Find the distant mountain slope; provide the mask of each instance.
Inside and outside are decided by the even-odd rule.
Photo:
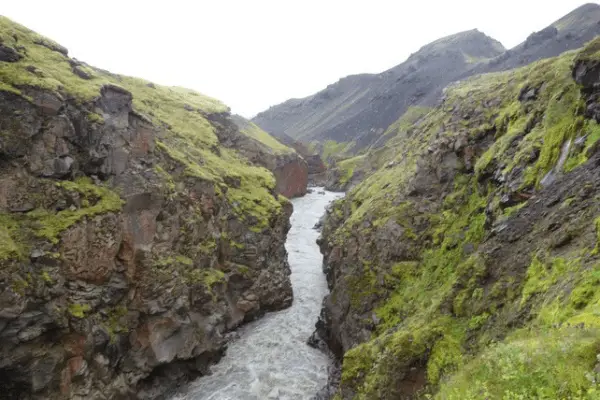
[[[286,134],[296,139],[306,141],[331,139],[339,142],[357,140],[363,147],[370,143],[369,134],[373,132],[380,134],[411,104],[430,101],[427,97],[432,92],[445,86],[471,68],[473,61],[498,56],[505,50],[501,44],[475,29],[440,39],[423,47],[405,62],[389,70],[377,75],[364,74],[346,77],[316,94],[303,99],[293,99],[257,115],[252,121],[274,135]]]
[[[365,74],[346,77],[314,95],[301,99],[293,99],[272,107],[256,116],[252,121],[274,135],[286,134],[298,140],[323,142],[330,140],[341,142],[354,142],[354,152],[366,148],[378,140],[386,129],[412,106],[432,106],[438,101],[442,89],[450,83],[480,73],[505,70],[525,65],[537,60],[558,55],[567,50],[578,48],[600,33],[600,5],[591,3],[580,7],[541,31],[530,35],[525,42],[506,52],[500,43],[476,30],[467,31],[440,39],[423,47],[401,64],[380,74],[374,75]]]
[[[511,69],[529,64],[540,59],[554,57],[566,51],[579,48],[600,34],[600,5],[589,3],[576,9],[562,18],[540,31],[532,34],[522,43],[494,59],[481,63],[471,73],[493,72]]]

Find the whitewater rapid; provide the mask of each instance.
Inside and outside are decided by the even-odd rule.
[[[229,344],[225,357],[216,365],[211,368],[212,375],[198,378],[173,399],[182,400],[258,400],[269,399],[292,400],[308,400],[327,382],[328,368],[332,362],[325,354],[308,346],[305,342],[312,332],[320,310],[323,297],[327,294],[327,285],[322,270],[322,257],[316,244],[318,232],[312,228],[325,211],[326,205],[342,195],[317,188],[314,192],[292,201],[294,208],[286,244],[292,273],[291,278],[294,294],[293,306],[285,310],[268,314],[261,319],[245,326],[239,330],[239,337]]]

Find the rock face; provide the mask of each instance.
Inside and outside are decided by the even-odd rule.
[[[540,59],[557,56],[565,51],[579,48],[600,33],[600,4],[587,4],[575,10],[547,28],[530,36],[525,42],[509,50],[505,50],[500,43],[475,30],[461,33],[440,39],[423,47],[401,64],[389,70],[376,75],[364,74],[346,77],[315,94],[302,99],[292,99],[258,114],[253,121],[268,132],[275,134],[284,133],[297,140],[318,142],[326,148],[329,142],[345,144],[345,151],[335,155],[339,158],[350,157],[369,147],[381,148],[389,137],[385,134],[390,125],[412,108],[431,107],[439,101],[443,88],[452,82],[482,73],[506,70],[526,65]]]
[[[5,47],[23,46],[23,59],[2,61],[0,95],[0,375],[1,397],[15,399],[53,399],[160,398],[186,380],[204,374],[226,349],[227,332],[270,311],[290,306],[292,298],[285,242],[292,206],[284,197],[278,195],[274,175],[245,158],[244,139],[222,103],[186,89],[161,87],[138,79],[116,75],[76,62],[85,75],[74,72],[66,49],[0,16],[0,37]],[[281,193],[301,191],[301,187],[280,188]]]
[[[230,134],[229,137],[234,137],[235,147],[241,149],[242,153],[249,159],[255,163],[268,169],[274,173],[276,180],[276,192],[289,198],[298,197],[306,194],[310,169],[309,165],[301,153],[297,152],[294,148],[286,146],[251,122],[239,116],[235,116],[234,120],[242,135],[234,135]],[[235,128],[231,131],[235,132]]]
[[[428,395],[435,399],[522,398],[575,398],[581,393],[595,393],[600,326],[597,316],[600,293],[596,276],[600,226],[600,210],[597,199],[600,194],[599,154],[600,38],[583,49],[506,73],[475,77],[446,89],[444,101],[408,129],[397,126],[384,148],[368,152],[360,162],[375,170],[328,210],[319,244],[326,260],[324,267],[331,293],[326,299],[316,332],[343,363],[339,388],[326,388],[322,393],[344,399],[417,399]]]
[[[326,167],[320,155],[308,149],[308,147],[301,142],[293,139],[289,136],[281,133],[275,133],[275,135],[280,142],[293,149],[306,161],[308,170],[308,180],[311,185],[322,186],[325,178]],[[258,126],[254,125],[259,130]]]

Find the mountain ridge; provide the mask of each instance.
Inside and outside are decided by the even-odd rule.
[[[315,141],[321,148],[327,140],[351,144],[349,155],[358,153],[379,139],[384,131],[411,106],[433,106],[439,99],[443,88],[453,81],[460,80],[472,75],[509,69],[528,64],[536,60],[555,56],[567,50],[578,48],[600,33],[600,5],[589,3],[574,10],[542,30],[532,34],[522,43],[507,51],[499,42],[476,29],[472,29],[441,38],[423,46],[400,64],[378,74],[355,74],[343,78],[312,95],[299,99],[292,99],[270,108],[258,114],[252,120],[272,135],[287,134],[295,139],[308,142]],[[488,52],[469,54],[470,38],[476,39]],[[460,39],[457,46],[451,39]],[[435,57],[443,57],[442,62]],[[464,55],[459,54],[466,49]]]

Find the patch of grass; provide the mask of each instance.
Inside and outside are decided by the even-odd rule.
[[[393,133],[396,134],[400,131],[407,131],[413,127],[416,123],[431,111],[431,108],[427,107],[417,106],[410,106],[406,111],[398,120],[388,127],[384,134],[384,135],[388,135]]]
[[[576,400],[597,399],[600,393],[593,370],[596,363],[596,355],[600,350],[600,336],[597,330],[566,328],[558,330],[526,331],[517,332],[508,340],[491,346],[467,365],[456,375],[442,385],[435,399],[453,400],[506,399],[572,399]]]
[[[280,142],[274,137],[268,133],[263,130],[255,124],[240,117],[237,117],[236,121],[240,127],[240,131],[244,134],[256,140],[264,145],[269,149],[275,154],[286,154],[293,153],[296,151],[286,146]]]
[[[331,165],[334,161],[345,158],[354,145],[351,141],[350,143],[344,142],[337,142],[333,140],[328,140],[323,143],[321,151],[321,157],[327,165]]]
[[[354,175],[355,170],[358,170],[362,165],[366,156],[362,155],[339,161],[336,165],[336,169],[340,172],[339,183],[342,185],[346,185],[351,180]]]
[[[547,292],[549,288],[557,283],[560,278],[564,277],[567,272],[571,271],[575,271],[581,267],[581,260],[578,258],[565,259],[561,258],[556,258],[548,262],[543,262],[537,254],[533,259],[527,271],[527,275],[522,294],[521,304],[524,305],[534,294]]]

